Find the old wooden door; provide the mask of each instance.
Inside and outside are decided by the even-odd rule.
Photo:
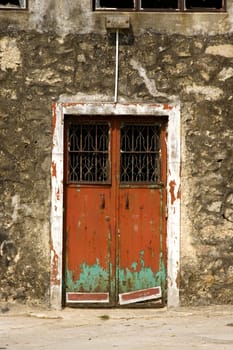
[[[155,306],[156,300],[165,298],[166,286],[166,215],[165,211],[166,195],[166,122],[160,118],[137,117],[111,117],[107,118],[95,117],[78,117],[66,116],[65,120],[65,209],[64,220],[65,264],[64,268],[66,304],[110,306],[125,305],[140,305]]]

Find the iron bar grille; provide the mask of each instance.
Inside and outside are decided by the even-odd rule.
[[[120,164],[120,175],[121,183],[155,183],[159,182],[160,178],[160,125],[131,125],[122,125],[121,129]]]
[[[110,137],[109,136],[109,124],[99,124],[70,124],[68,132],[68,181],[74,183],[107,183],[110,179],[110,171],[109,148]]]

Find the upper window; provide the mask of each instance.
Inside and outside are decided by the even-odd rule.
[[[169,11],[221,11],[225,10],[225,4],[226,0],[94,0],[94,10],[99,10],[122,11],[162,11],[160,10]]]
[[[26,9],[27,7],[27,0],[0,0],[0,9]]]

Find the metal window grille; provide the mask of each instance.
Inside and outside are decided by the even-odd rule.
[[[129,125],[122,125],[121,130],[120,163],[120,178],[122,183],[154,183],[159,182],[160,178],[160,125]]]
[[[109,151],[110,137],[109,131],[110,129],[108,124],[70,124],[68,132],[68,182],[89,183],[104,183],[110,181],[110,168]]]

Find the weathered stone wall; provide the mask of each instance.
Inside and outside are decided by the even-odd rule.
[[[232,112],[233,102],[233,55],[232,34],[221,33],[209,36],[205,33],[190,35],[160,33],[149,28],[143,32],[135,32],[132,27],[129,32],[120,33],[119,66],[119,99],[127,101],[161,102],[179,100],[181,105],[182,149],[181,188],[182,192],[181,211],[181,264],[180,279],[181,303],[186,304],[233,303],[233,159],[232,155],[233,125]],[[63,35],[51,23],[44,32],[35,28],[27,27],[24,20],[22,29],[16,22],[10,26],[8,18],[1,22],[0,29],[0,191],[1,218],[0,235],[0,300],[15,300],[49,303],[50,245],[50,175],[52,138],[51,121],[51,105],[62,95],[91,94],[102,94],[114,99],[115,35],[104,31],[99,33],[76,33],[72,31]]]
[[[3,11],[0,10],[0,22],[7,27],[28,30],[36,30],[40,32],[44,32],[55,31],[62,36],[72,33],[77,33],[88,34],[95,33],[102,34],[106,32],[105,24],[107,15],[115,13],[108,11],[92,11],[92,0],[79,0],[75,1],[71,0],[28,0],[29,6],[27,11]],[[203,34],[212,35],[229,33],[233,31],[233,4],[232,0],[227,0],[227,12],[191,12],[181,13],[177,11],[167,13],[161,12],[143,12],[139,13],[134,11],[126,13],[130,17],[130,22],[135,33],[142,33],[147,31],[160,32],[170,34],[177,34],[190,35]]]

